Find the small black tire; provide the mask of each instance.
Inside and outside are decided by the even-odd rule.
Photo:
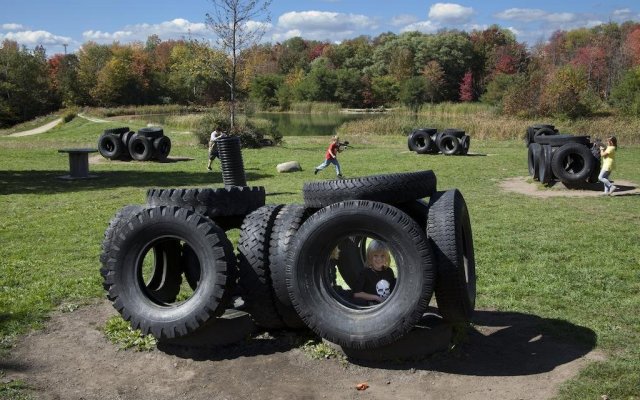
[[[542,145],[550,145],[554,147],[558,147],[563,145],[567,143],[578,143],[589,147],[590,137],[583,135],[579,136],[567,134],[558,134],[553,136],[537,136],[533,141]]]
[[[147,191],[147,203],[154,206],[165,205],[172,205],[193,208],[198,212],[209,217],[214,220],[218,217],[246,215],[260,207],[264,206],[266,197],[265,188],[261,186],[257,187],[246,187],[231,186],[233,187],[221,188],[167,189],[156,189],[152,188]]]
[[[539,179],[538,170],[538,164],[540,157],[541,145],[537,143],[531,143],[528,148],[528,171],[530,176],[537,180]]]
[[[595,168],[595,159],[588,147],[578,143],[566,143],[555,151],[552,158],[551,165],[553,173],[562,183],[574,183],[585,182],[589,177]]]
[[[120,135],[125,133],[129,131],[129,127],[120,127],[116,128],[109,128],[104,130],[103,133],[105,134],[109,134]]]
[[[293,305],[300,316],[313,331],[325,339],[344,347],[363,349],[373,349],[396,341],[415,326],[427,308],[433,292],[435,267],[431,250],[424,231],[407,215],[393,206],[377,202],[359,200],[333,204],[314,213],[301,227],[296,236],[287,258],[287,284]],[[386,243],[392,254],[399,263],[395,288],[384,302],[376,306],[363,308],[343,298],[333,287],[327,272],[329,256],[341,240],[352,235],[362,235],[380,240]]]
[[[339,202],[347,200],[369,200],[392,204],[405,202],[427,197],[436,191],[437,180],[432,170],[414,172],[377,175],[348,179],[306,182],[303,187],[303,194],[305,207],[318,209]]]
[[[551,165],[551,162],[553,155],[552,145],[541,145],[540,156],[538,160],[538,178],[540,182],[546,185],[550,183],[554,178]]]
[[[151,159],[154,153],[153,149],[153,145],[151,141],[146,137],[139,134],[134,134],[130,139],[128,146],[128,149],[132,159],[139,161],[147,161]]]
[[[470,321],[475,308],[476,284],[475,259],[470,219],[466,203],[459,190],[455,189],[444,192],[440,192],[431,197],[429,205],[427,228],[426,232],[437,262],[437,276],[435,288],[435,296],[439,311],[444,319],[451,322],[457,323]]]
[[[145,137],[152,141],[160,137],[164,136],[164,133],[162,128],[158,127],[144,127],[140,129],[137,132],[139,136]]]
[[[435,144],[432,139],[432,135],[438,131],[433,128],[423,128],[415,131],[410,134],[409,139],[409,148],[419,154],[425,154],[433,151]]]
[[[165,136],[161,136],[153,141],[154,152],[154,156],[157,160],[161,161],[165,161],[170,153],[171,147],[171,141],[169,137]]]
[[[460,143],[460,139],[452,134],[446,133],[441,135],[437,144],[440,151],[445,155],[454,155],[459,153],[461,149]]]
[[[108,159],[118,159],[122,154],[124,150],[124,147],[119,135],[111,133],[103,133],[100,137],[98,141],[98,150],[102,156]]]
[[[447,128],[441,133],[445,134],[452,135],[460,139],[465,135],[465,131],[460,129],[454,128]]]
[[[130,215],[115,237],[108,261],[105,282],[114,307],[124,318],[130,322],[133,329],[140,329],[143,334],[151,334],[157,338],[164,339],[184,336],[196,330],[214,317],[223,314],[228,282],[228,269],[235,266],[235,257],[232,246],[224,233],[208,218],[187,209],[176,207],[152,207],[143,209]],[[192,296],[185,300],[174,304],[167,304],[151,295],[142,277],[143,256],[149,248],[168,241],[177,241],[186,243],[192,248],[200,262],[202,278]]]
[[[464,135],[460,141],[461,151],[460,149],[460,154],[463,155],[467,155],[470,147],[471,138],[467,135]]]

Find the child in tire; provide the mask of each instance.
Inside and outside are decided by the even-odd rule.
[[[366,301],[370,305],[381,303],[387,299],[395,287],[396,279],[393,271],[389,266],[391,260],[389,248],[383,242],[373,239],[367,248],[366,255],[366,267],[361,271],[358,279],[353,289],[354,294],[354,298]]]

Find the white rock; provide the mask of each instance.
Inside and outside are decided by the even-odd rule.
[[[277,165],[276,168],[279,173],[285,173],[289,172],[302,171],[302,167],[298,161],[291,161],[283,163]]]

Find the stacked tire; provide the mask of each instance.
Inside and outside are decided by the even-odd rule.
[[[130,131],[128,127],[106,129],[100,137],[98,141],[98,150],[103,157],[113,160],[128,160],[145,161],[152,160],[165,161],[170,153],[171,147],[171,142],[169,137],[165,136],[162,128],[156,127],[148,127],[142,128],[136,132]]]
[[[439,133],[436,128],[421,128],[411,132],[408,136],[408,146],[409,150],[414,151],[419,154],[436,154],[441,153],[445,155],[464,155],[468,154],[470,143],[470,137],[462,130],[452,128],[448,128]]]
[[[191,335],[230,306],[231,296],[241,296],[246,310],[258,325],[268,329],[296,329],[308,327],[327,340],[349,348],[372,349],[394,342],[410,331],[423,318],[434,292],[440,313],[447,322],[469,322],[475,305],[475,262],[469,212],[459,190],[437,192],[435,174],[429,170],[409,173],[379,175],[349,179],[306,183],[303,188],[304,204],[264,204],[265,188],[232,186],[221,189],[150,189],[146,205],[125,207],[115,215],[105,233],[101,258],[104,286],[113,305],[132,326],[163,340]],[[396,286],[384,301],[375,305],[360,304],[354,299],[352,288],[365,264],[366,245],[372,239],[384,242],[390,250],[397,276]],[[235,253],[224,229],[240,227],[240,235]]]
[[[525,140],[528,150],[528,170],[530,176],[544,184],[548,184],[555,179],[569,186],[582,184],[586,182],[591,183],[597,182],[600,164],[600,156],[597,144],[591,142],[589,136],[581,135],[559,134],[553,125],[541,124],[528,127],[526,133]]]

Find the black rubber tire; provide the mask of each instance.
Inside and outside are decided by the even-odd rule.
[[[445,155],[452,155],[459,154],[461,147],[459,138],[453,135],[448,133],[444,133],[439,139],[437,144],[440,151]]]
[[[427,308],[433,292],[435,269],[432,253],[424,231],[406,214],[392,206],[377,202],[360,200],[341,202],[322,209],[311,216],[299,229],[287,258],[287,286],[295,309],[308,326],[320,336],[338,345],[351,348],[372,349],[394,342],[414,327]],[[383,240],[389,247],[399,267],[394,290],[384,303],[373,307],[360,307],[341,297],[333,287],[327,272],[328,258],[334,248],[342,239],[354,234]]]
[[[541,137],[552,136],[556,136],[558,132],[555,130],[551,128],[547,127],[543,127],[539,128],[534,128],[533,141],[536,142],[541,143],[536,140]]]
[[[210,319],[223,313],[228,281],[227,271],[236,264],[232,246],[224,233],[208,218],[187,209],[176,207],[154,207],[144,209],[131,215],[115,237],[107,264],[107,273],[105,281],[114,306],[123,317],[130,322],[133,329],[139,329],[145,334],[151,334],[157,338],[164,339],[184,336],[196,330]],[[168,240],[177,240],[188,244],[194,251],[200,261],[202,279],[191,297],[180,303],[168,305],[154,298],[150,294],[142,280],[142,256],[149,247]]]
[[[397,204],[396,207],[408,215],[424,230],[426,230],[428,213],[429,207],[428,202],[422,199],[418,199],[410,202]]]
[[[594,156],[593,155],[593,151],[592,154],[594,166],[587,180],[588,183],[595,183],[599,182],[598,178],[600,170],[601,162],[601,161],[600,157],[598,157]],[[599,149],[598,151],[598,156],[599,156]]]
[[[432,135],[433,135],[438,131],[433,128],[423,128],[413,131],[410,135],[408,141],[408,145],[410,150],[415,151],[419,154],[426,154],[434,151],[436,147],[432,139]]]
[[[467,135],[464,135],[460,141],[461,151],[460,149],[460,154],[463,155],[467,155],[470,147],[471,138]]]
[[[269,267],[272,285],[273,290],[275,294],[275,304],[279,314],[287,327],[294,329],[306,328],[306,326],[295,311],[291,302],[286,284],[286,257],[287,253],[291,248],[291,244],[300,227],[308,215],[303,205],[289,204],[280,209],[275,219],[270,239],[269,260]]]
[[[171,147],[171,142],[170,138],[166,136],[163,136],[158,138],[153,141],[154,153],[154,158],[160,161],[165,161],[170,153]]]
[[[557,179],[564,183],[573,183],[584,182],[588,179],[592,172],[596,168],[595,159],[589,148],[579,143],[566,143],[554,152],[551,163],[552,170]]]
[[[554,136],[537,136],[534,140],[535,143],[550,145],[557,147],[561,146],[567,143],[579,143],[586,146],[589,146],[590,140],[590,136],[578,136],[566,134],[558,134]]]
[[[141,211],[145,207],[140,205],[127,205],[117,211],[113,218],[110,221],[107,228],[104,233],[102,244],[102,250],[99,258],[102,265],[100,272],[104,280],[108,272],[106,265],[107,261],[109,258],[113,239],[117,232],[121,227],[124,221],[126,221],[131,214]],[[107,289],[106,285],[103,282],[103,288]]]
[[[118,159],[122,154],[124,150],[124,147],[119,135],[114,134],[110,133],[105,133],[100,136],[98,143],[98,149],[100,154],[104,157],[108,159]]]
[[[193,208],[198,212],[209,217],[214,220],[218,217],[227,216],[244,216],[264,205],[266,197],[265,188],[261,186],[256,187],[201,188],[187,189],[149,189],[147,192],[147,203],[154,206],[165,205],[172,205]]]
[[[125,133],[129,131],[130,130],[129,127],[119,127],[117,128],[109,128],[104,130],[103,133],[105,134],[109,134],[120,135]]]
[[[153,146],[152,142],[146,136],[142,136],[138,133],[133,135],[130,139],[128,146],[129,153],[131,156],[131,158],[137,161],[147,161],[151,159],[154,153]]]
[[[152,142],[154,140],[163,136],[164,136],[164,133],[162,128],[158,127],[144,127],[140,129],[137,131],[138,135],[144,137],[148,139]]]
[[[535,180],[539,180],[538,169],[538,164],[540,157],[541,145],[536,143],[531,143],[528,148],[528,169],[529,175],[533,177]]]
[[[455,189],[444,192],[440,192],[431,197],[428,214],[427,235],[437,262],[437,276],[435,288],[435,294],[439,312],[445,320],[456,323],[466,322],[470,321],[475,308],[476,288],[475,256],[469,215],[465,200],[459,190]]]
[[[460,139],[465,135],[465,131],[460,129],[454,128],[447,128],[441,133],[445,134],[452,135],[459,139]]]
[[[546,124],[534,124],[534,125],[527,127],[525,138],[525,143],[527,147],[532,143],[534,142],[534,139],[536,131],[545,128],[549,129],[557,134],[557,130],[556,130],[554,125]],[[547,134],[550,131],[546,131]]]
[[[122,134],[122,142],[124,146],[124,147],[128,149],[128,145],[132,136],[136,133],[132,131],[129,131]]]
[[[553,155],[552,145],[542,145],[538,162],[538,178],[540,182],[546,185],[552,181],[554,177],[552,171],[551,162]]]
[[[318,209],[345,200],[370,200],[393,204],[405,202],[427,197],[436,191],[437,182],[435,174],[431,170],[414,172],[377,175],[347,179],[306,182],[303,187],[303,194],[305,207]]]
[[[275,293],[273,293],[269,266],[269,259],[270,239],[275,219],[283,205],[265,205],[247,215],[242,225],[237,249],[239,274],[238,286],[243,298],[246,311],[250,314],[257,325],[269,329],[281,329],[287,327],[279,314],[275,304]]]

